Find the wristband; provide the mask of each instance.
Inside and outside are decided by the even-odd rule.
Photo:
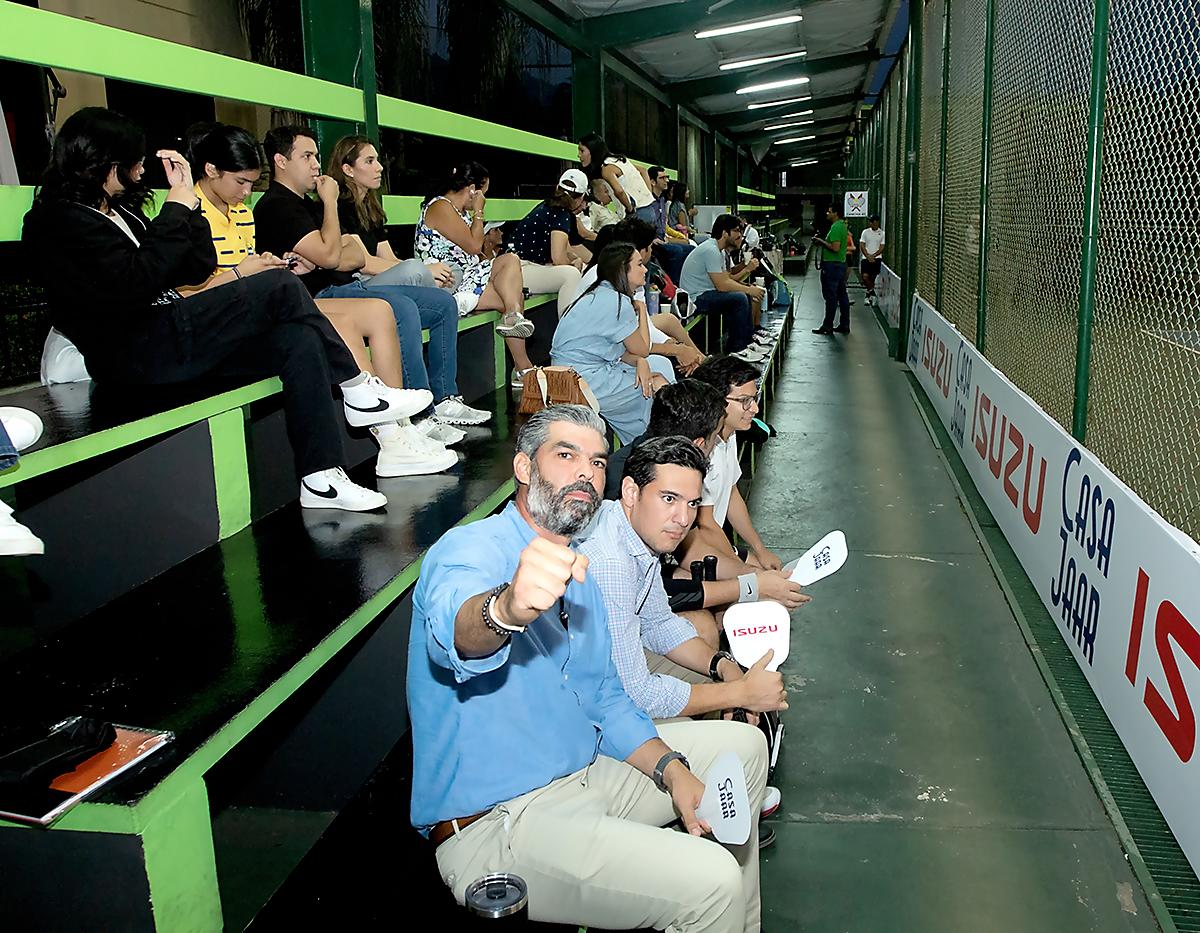
[[[727,660],[741,669],[744,673],[746,669],[739,664],[730,652],[722,650],[715,653],[710,662],[709,674],[711,679],[715,682],[720,683],[724,682],[720,676],[718,670],[718,666],[721,660]]]
[[[759,599],[759,587],[756,573],[747,573],[737,577],[739,588],[738,603],[754,602]]]
[[[485,599],[481,610],[482,620],[484,624],[489,630],[503,638],[508,637],[515,633],[521,633],[525,632],[525,627],[517,627],[509,626],[496,620],[492,614],[491,607],[497,597],[509,587],[509,582],[505,582],[494,588]]]

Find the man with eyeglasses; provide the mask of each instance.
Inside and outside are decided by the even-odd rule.
[[[746,504],[736,486],[741,473],[736,446],[736,431],[748,429],[758,409],[757,400],[760,371],[752,364],[735,356],[715,357],[697,368],[692,377],[714,387],[723,393],[726,401],[726,412],[718,443],[712,448],[696,524],[678,551],[680,567],[684,568],[708,555],[717,556],[717,579],[722,580],[738,579],[739,585],[738,602],[754,601],[764,595],[779,602],[790,610],[810,600],[797,585],[790,582],[782,572],[782,561],[764,545],[750,518]],[[724,532],[726,520],[750,548],[747,553],[739,553]],[[763,592],[762,570],[779,578],[770,580],[770,593]]]
[[[721,214],[714,222],[711,238],[702,243],[688,255],[683,264],[678,284],[680,289],[689,295],[697,311],[703,314],[717,314],[724,318],[728,333],[727,351],[733,353],[745,349],[751,342],[753,331],[752,302],[761,304],[765,291],[762,287],[742,284],[726,269],[725,254],[741,247],[743,234],[740,219],[731,214]]]

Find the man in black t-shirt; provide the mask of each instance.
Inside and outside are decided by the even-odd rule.
[[[285,257],[298,256],[301,265],[309,270],[301,277],[315,298],[383,298],[391,306],[399,335],[405,386],[430,389],[436,404],[431,414],[440,422],[451,424],[478,424],[490,418],[489,413],[466,406],[456,386],[458,308],[450,292],[439,288],[388,284],[368,286],[353,274],[367,262],[364,251],[354,238],[342,232],[338,212],[338,182],[321,172],[315,139],[301,127],[279,127],[269,131],[263,143],[272,173],[271,186],[254,206],[257,246]],[[422,342],[422,328],[430,330],[428,369]],[[438,435],[436,422],[424,435],[434,443]],[[315,189],[318,200],[308,197]]]

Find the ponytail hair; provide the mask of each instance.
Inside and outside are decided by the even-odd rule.
[[[427,204],[436,197],[460,191],[472,185],[480,187],[489,179],[490,174],[487,168],[478,162],[468,160],[453,166],[436,187],[427,196],[423,203]]]
[[[248,131],[239,127],[215,122],[201,122],[190,125],[185,133],[185,155],[191,166],[193,178],[197,181],[206,176],[205,165],[212,164],[219,172],[233,172],[263,169],[263,154],[258,142]]]

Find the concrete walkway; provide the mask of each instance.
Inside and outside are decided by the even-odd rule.
[[[903,368],[886,356],[886,342],[860,296],[850,337],[813,336],[823,311],[816,273],[795,283],[798,314],[771,419],[780,434],[765,450],[749,504],[765,543],[787,562],[835,527],[846,532],[851,557],[840,573],[812,587],[813,603],[794,614],[791,656],[784,666],[790,697],[786,740],[775,780],[784,792],[776,845],[763,854],[764,928],[770,931],[1141,931],[1158,929],[1027,648],[909,391]]]

